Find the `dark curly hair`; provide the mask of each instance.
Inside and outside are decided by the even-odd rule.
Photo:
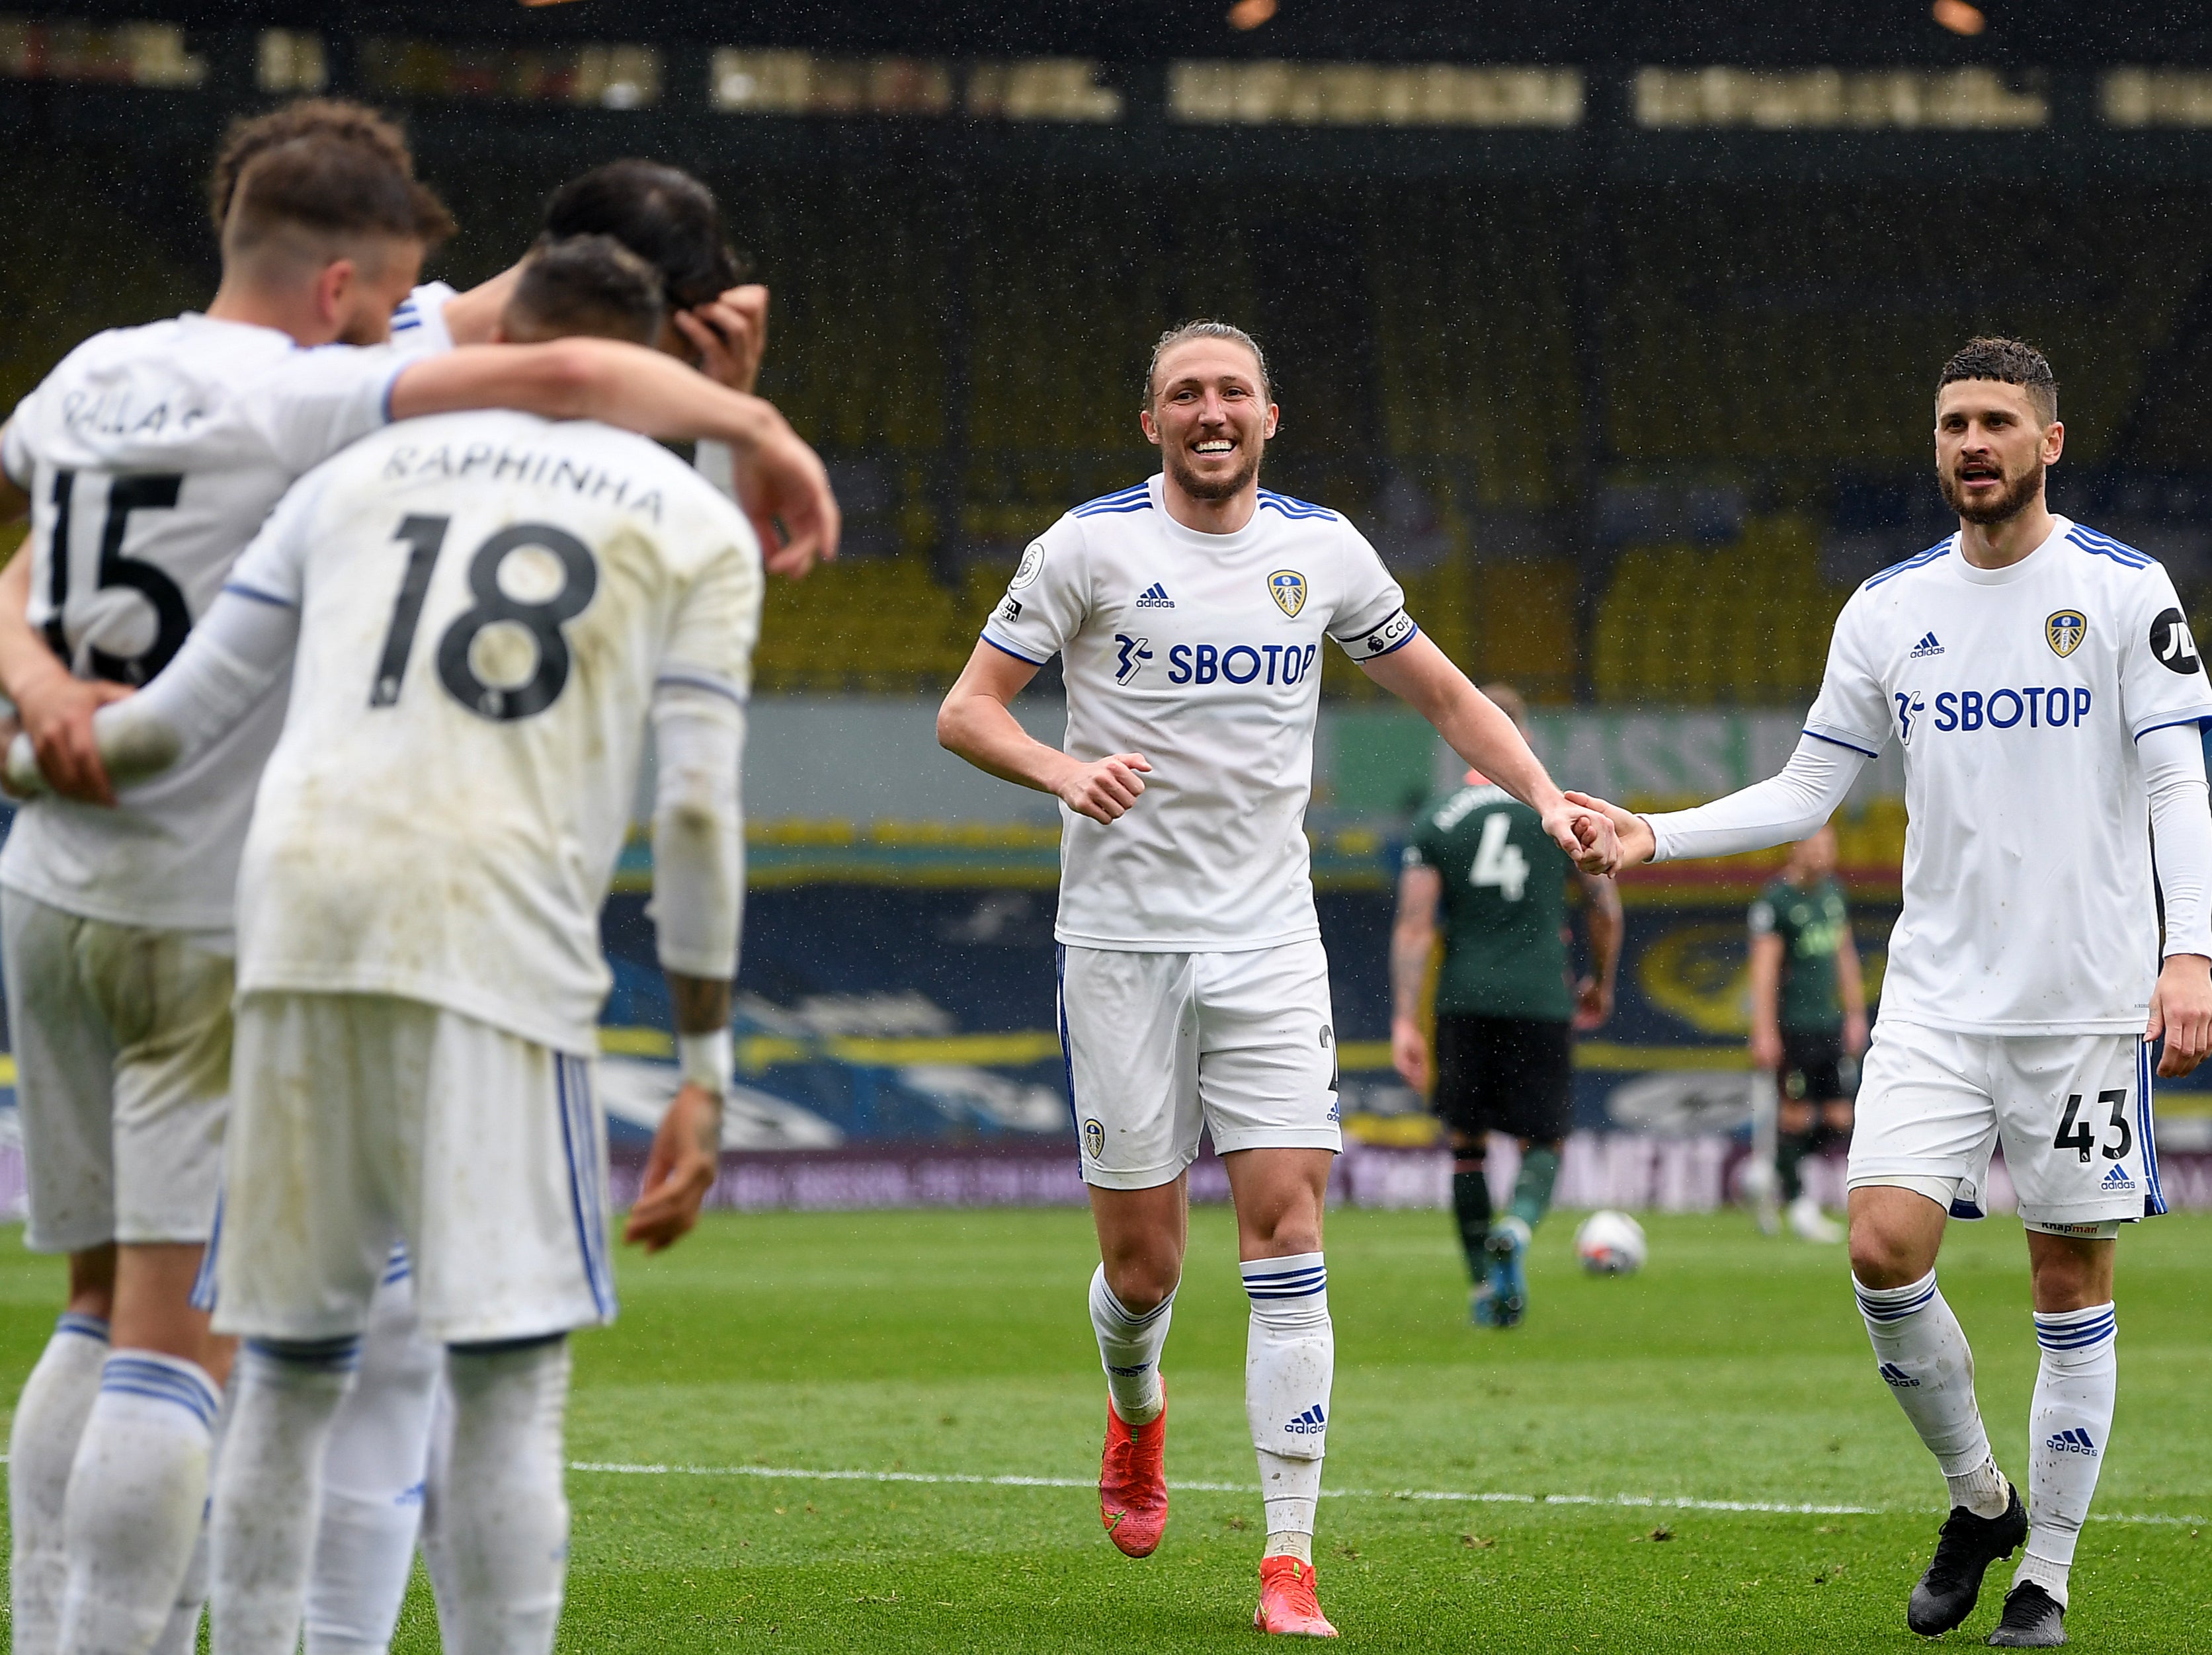
[[[2049,361],[2039,350],[2021,340],[1984,335],[1972,339],[1945,363],[1936,389],[1939,403],[1943,386],[1960,380],[1989,380],[2022,386],[2040,421],[2047,427],[2057,418],[2057,384]]]
[[[677,167],[641,158],[626,158],[602,165],[562,185],[548,201],[543,218],[544,233],[558,241],[579,235],[608,235],[655,268],[659,276],[664,303],[669,310],[686,310],[708,302],[744,278],[745,263],[724,240],[719,203],[708,185]]]

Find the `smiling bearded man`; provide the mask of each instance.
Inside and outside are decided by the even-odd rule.
[[[1165,335],[1154,353],[1139,424],[1164,456],[1164,474],[1076,507],[1031,544],[938,718],[940,742],[990,773],[1056,795],[1062,803],[1060,1028],[1102,1258],[1089,1302],[1110,1393],[1100,1515],[1115,1546],[1137,1558],[1157,1548],[1167,1515],[1161,1355],[1183,1261],[1188,1170],[1205,1127],[1224,1163],[1236,1207],[1243,1283],[1251,1302],[1245,1393],[1267,1517],[1257,1625],[1267,1632],[1335,1636],[1317,1603],[1310,1549],[1334,1365],[1322,1239],[1323,1196],[1340,1137],[1334,1019],[1303,832],[1325,636],[1428,718],[1463,759],[1540,813],[1544,832],[1591,873],[1610,870],[1611,824],[1567,804],[1516,728],[1415,626],[1371,546],[1336,512],[1258,488],[1258,469],[1278,422],[1259,346],[1236,327],[1198,321]],[[1055,652],[1062,654],[1070,718],[1063,751],[1029,737],[1006,705]]]

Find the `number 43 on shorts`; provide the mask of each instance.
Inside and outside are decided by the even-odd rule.
[[[2090,1120],[2082,1118],[2083,1097],[2077,1094],[2069,1095],[2052,1146],[2057,1149],[2076,1149],[2081,1163],[2090,1162],[2098,1146]],[[2095,1103],[2099,1108],[2109,1107],[2109,1126],[2118,1136],[2116,1141],[2102,1145],[2102,1154],[2105,1159],[2117,1161],[2128,1155],[2134,1140],[2125,1113],[2129,1094],[2124,1088],[2098,1092]]]

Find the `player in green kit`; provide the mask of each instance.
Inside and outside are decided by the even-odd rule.
[[[1571,1030],[1595,1028],[1609,1015],[1623,931],[1620,901],[1610,877],[1582,875],[1547,836],[1536,813],[1471,771],[1463,787],[1423,808],[1406,849],[1391,948],[1393,1064],[1409,1086],[1421,1091],[1431,1081],[1430,1052],[1419,1020],[1419,1003],[1442,915],[1444,954],[1436,990],[1435,1110],[1446,1125],[1454,1156],[1452,1203],[1474,1285],[1469,1316],[1480,1326],[1512,1327],[1526,1314],[1525,1251],[1550,1202],[1571,1112]],[[1518,1138],[1522,1158],[1508,1214],[1494,1218],[1484,1167],[1487,1134],[1495,1130]],[[1581,880],[1589,901],[1589,973],[1571,988],[1565,885],[1570,876]],[[1511,687],[1493,683],[1483,691],[1528,734],[1526,706]]]
[[[1750,1055],[1754,1068],[1774,1074],[1778,1095],[1775,1167],[1792,1232],[1805,1240],[1833,1243],[1844,1239],[1840,1229],[1802,1186],[1802,1163],[1828,1141],[1848,1141],[1853,1118],[1847,1075],[1869,1042],[1864,993],[1844,892],[1834,878],[1838,844],[1833,828],[1825,828],[1794,846],[1784,870],[1750,907]],[[1762,1206],[1762,1228],[1769,1227],[1771,1209]]]

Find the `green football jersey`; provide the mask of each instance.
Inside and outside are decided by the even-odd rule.
[[[1565,1022],[1575,1009],[1567,976],[1565,882],[1574,866],[1542,828],[1540,814],[1498,787],[1487,784],[1465,787],[1425,807],[1414,825],[1405,854],[1406,865],[1434,868],[1442,877],[1441,922],[1445,951],[1435,1001],[1438,1015],[1474,1015]]]
[[[1840,1030],[1844,1015],[1836,953],[1850,921],[1843,890],[1833,879],[1825,878],[1808,888],[1802,888],[1778,877],[1753,905],[1748,916],[1752,934],[1779,936],[1784,946],[1778,1001],[1778,1023],[1786,1031],[1830,1034]]]

